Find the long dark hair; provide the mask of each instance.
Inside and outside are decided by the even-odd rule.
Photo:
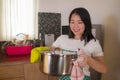
[[[91,19],[90,18],[89,12],[85,8],[75,8],[74,10],[72,10],[72,12],[70,13],[70,16],[69,16],[69,24],[70,24],[70,21],[71,21],[71,17],[73,14],[76,14],[79,15],[82,20],[85,26],[85,30],[82,36],[81,40],[85,40],[85,44],[87,44],[92,39],[96,40],[95,37],[92,35],[91,29],[92,29]],[[69,34],[68,34],[69,35],[69,38],[74,38],[75,35],[73,33],[71,30],[69,26]],[[70,26],[70,25],[69,25]]]

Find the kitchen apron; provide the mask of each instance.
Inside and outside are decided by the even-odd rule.
[[[60,76],[58,80],[70,80],[70,76]],[[91,80],[90,77],[85,75],[83,80]]]

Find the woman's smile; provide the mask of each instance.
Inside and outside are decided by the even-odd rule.
[[[76,33],[80,31],[80,29],[74,29],[72,30]]]

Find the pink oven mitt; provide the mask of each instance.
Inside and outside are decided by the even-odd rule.
[[[84,74],[82,70],[78,65],[77,60],[75,61],[73,61],[73,66],[70,78],[72,79],[70,80],[83,80],[84,76]]]
[[[77,60],[73,61],[73,67],[71,73],[71,77],[70,75],[71,80],[83,80],[84,76],[84,74],[81,67],[78,66],[78,61],[83,61],[85,59],[81,57],[78,57]],[[82,52],[81,51],[83,50],[78,49],[78,54],[79,56]]]

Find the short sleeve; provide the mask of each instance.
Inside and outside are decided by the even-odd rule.
[[[101,46],[98,40],[96,40],[95,45],[94,52],[93,50],[92,56],[96,57],[97,56],[103,56],[103,51]]]
[[[62,36],[60,36],[55,40],[57,41],[53,42],[53,44],[52,45],[56,47],[60,47]]]

